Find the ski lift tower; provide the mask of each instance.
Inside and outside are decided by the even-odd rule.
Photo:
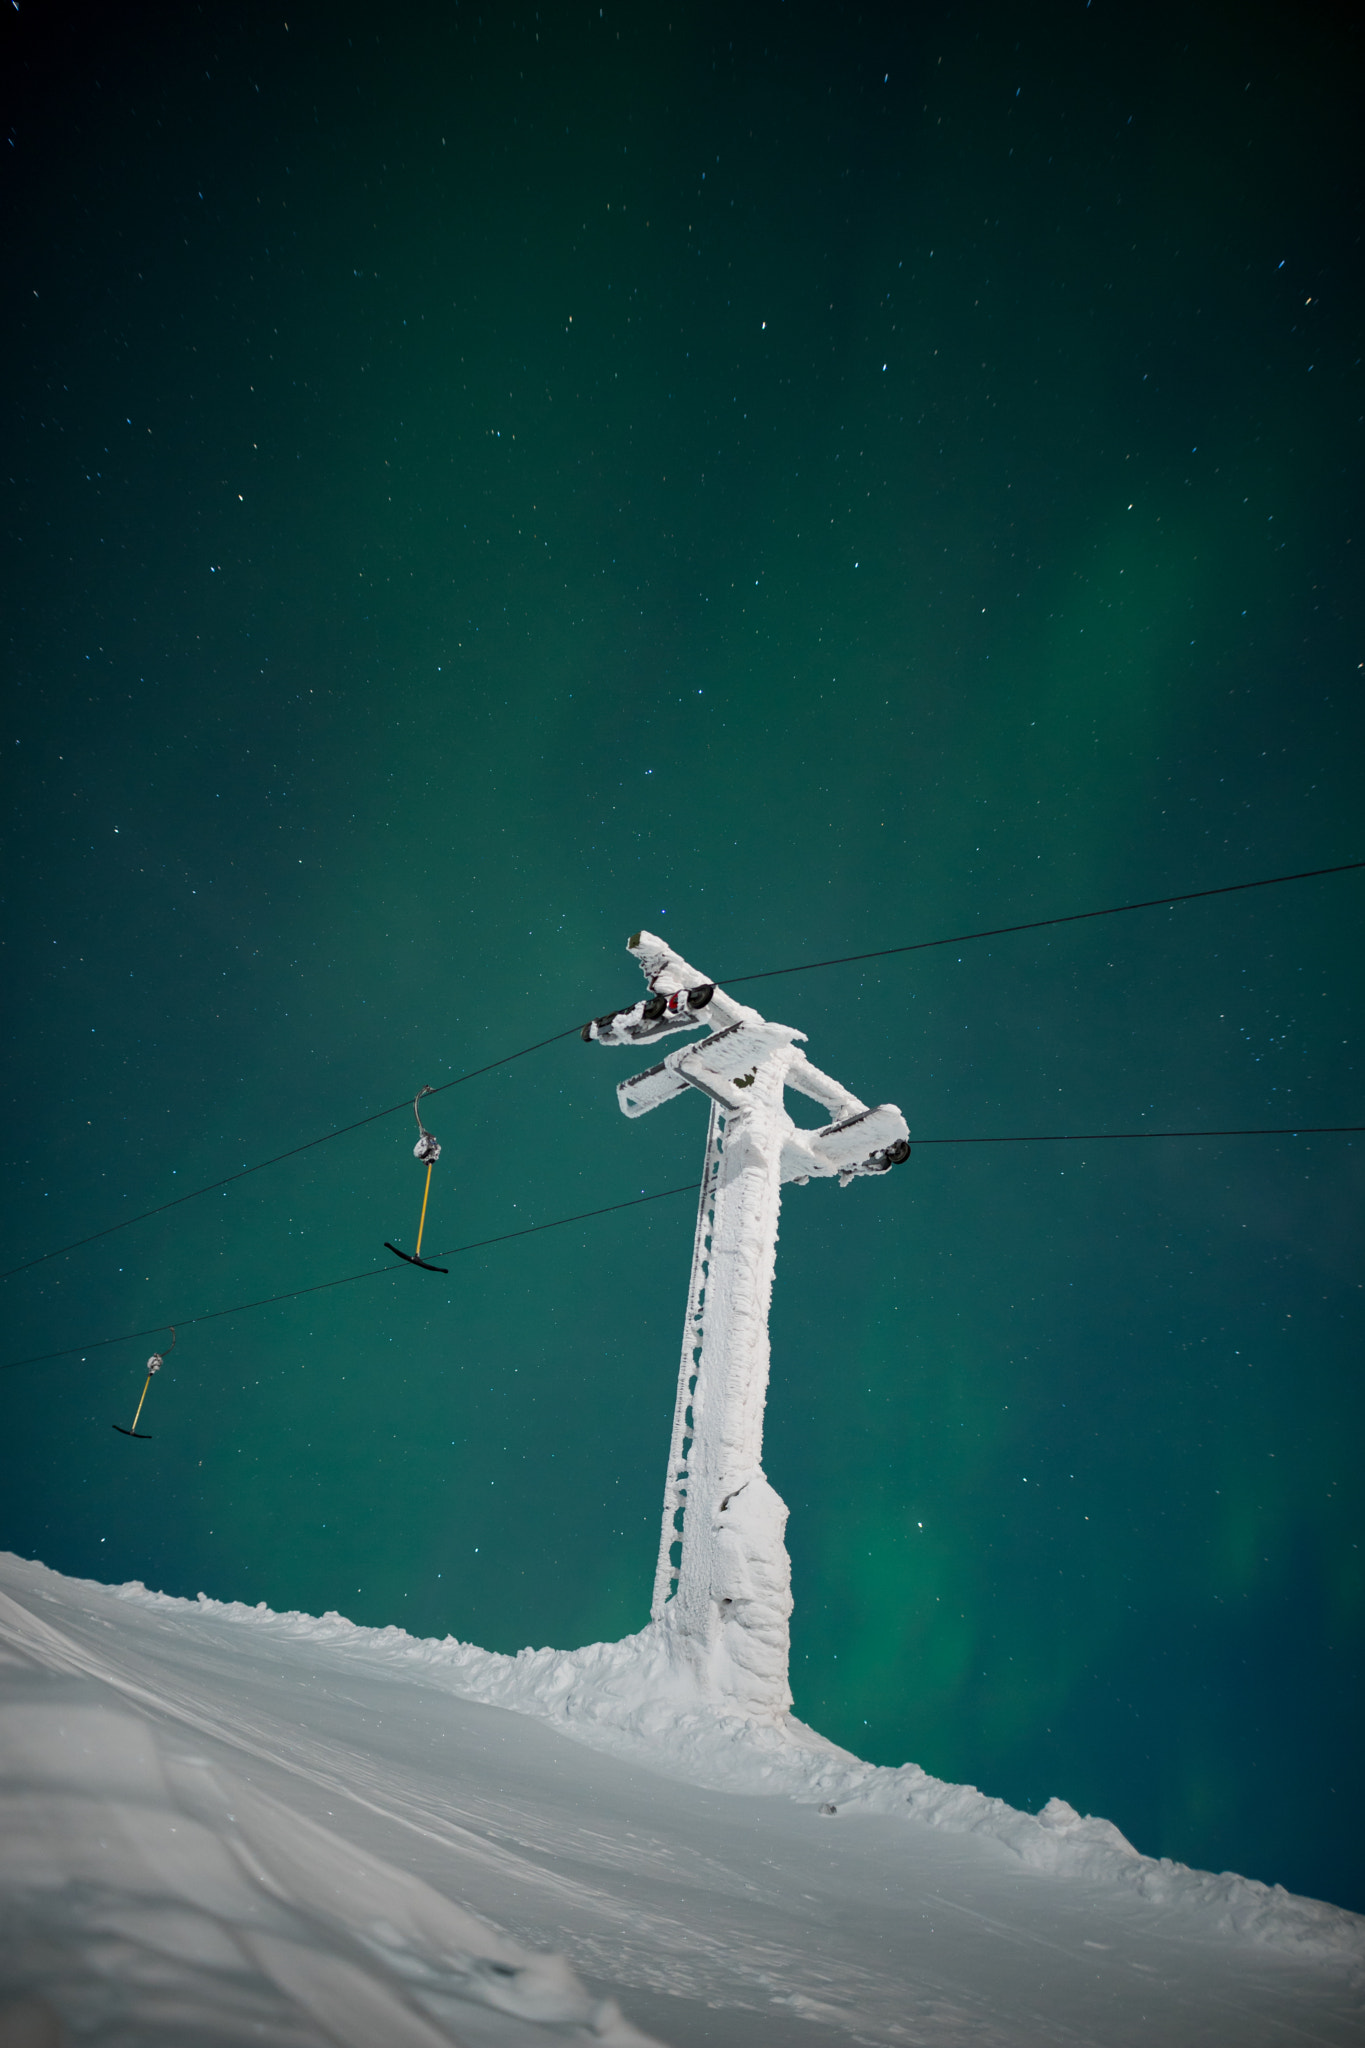
[[[709,1099],[710,1111],[651,1617],[705,1693],[750,1711],[785,1712],[789,1707],[790,1563],[783,1540],[788,1510],[761,1471],[762,1429],[769,1370],[768,1324],[782,1183],[881,1174],[910,1156],[908,1125],[895,1105],[867,1106],[807,1060],[798,1043],[805,1035],[734,1000],[653,935],[642,931],[627,941],[645,976],[649,994],[633,1007],[597,1018],[582,1028],[585,1041],[626,1048],[683,1030],[705,1028],[708,1036],[670,1052],[661,1063],[618,1084],[620,1108],[636,1118],[693,1089]],[[816,1131],[797,1128],[784,1109],[784,1087],[792,1087],[821,1106],[832,1120]]]

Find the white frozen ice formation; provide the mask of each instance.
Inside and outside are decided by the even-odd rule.
[[[785,1713],[789,1706],[790,1565],[784,1539],[787,1509],[762,1472],[762,1430],[769,1371],[768,1327],[782,1182],[881,1174],[909,1156],[908,1128],[894,1104],[871,1109],[809,1062],[798,1044],[804,1035],[734,1000],[654,935],[642,930],[628,942],[651,991],[639,1004],[591,1021],[582,1031],[586,1041],[627,1048],[681,1030],[705,1028],[708,1036],[669,1053],[661,1063],[618,1084],[623,1113],[635,1118],[692,1089],[706,1095],[711,1105],[650,1624],[703,1694],[749,1713]],[[797,1128],[783,1106],[788,1085],[818,1103],[833,1119],[816,1132]]]

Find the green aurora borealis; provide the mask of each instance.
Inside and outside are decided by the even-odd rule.
[[[645,924],[719,978],[1362,857],[1360,30],[1318,8],[646,6],[283,7],[6,12],[6,150],[6,1263],[28,1259],[637,997],[625,936]],[[796,1711],[835,1740],[1036,1806],[1054,1793],[1115,1820],[1141,1849],[1363,1906],[1360,1138],[921,1148],[886,1181],[786,1191],[765,1464],[791,1510]],[[409,1271],[185,1329],[129,1445],[146,1340],[8,1372],[0,1543],[66,1571],[516,1647],[620,1635],[646,1619],[694,1211],[686,1196],[452,1259],[449,1282]],[[741,987],[863,1098],[899,1102],[916,1137],[1364,1122],[1358,873]],[[6,1282],[6,1361],[362,1271],[414,1233],[420,1182],[407,1111]],[[569,1038],[426,1104],[442,1144],[426,1244],[443,1249],[691,1180],[704,1142],[700,1103],[627,1124],[614,1102],[629,1062]]]

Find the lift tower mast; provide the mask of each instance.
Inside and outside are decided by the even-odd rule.
[[[909,1157],[909,1128],[894,1104],[870,1108],[808,1061],[800,1047],[804,1034],[734,1000],[655,936],[642,930],[627,941],[646,978],[649,994],[631,1008],[595,1019],[582,1029],[585,1041],[626,1048],[675,1032],[703,1027],[707,1034],[618,1085],[620,1108],[633,1119],[692,1089],[709,1098],[710,1112],[651,1615],[706,1693],[749,1710],[785,1712],[789,1705],[790,1563],[784,1542],[787,1509],[761,1470],[762,1430],[769,1371],[768,1320],[775,1261],[781,1183],[882,1174]],[[821,1106],[832,1120],[814,1131],[796,1127],[784,1107],[784,1087],[792,1087]]]

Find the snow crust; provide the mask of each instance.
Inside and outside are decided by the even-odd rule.
[[[1365,2036],[1365,1921],[1227,1873],[1218,1878],[1140,1856],[1112,1827],[1054,1800],[1036,1817],[921,1772],[871,1767],[782,1712],[745,1713],[705,1695],[665,1629],[653,1624],[622,1643],[504,1655],[347,1621],[72,1580],[0,1553],[0,2043],[5,2048],[246,2048],[438,2048],[595,2041],[611,2048],[905,2048],[1077,2048],[1279,2048],[1286,2039],[1349,2048]]]
[[[950,1833],[981,1835],[1000,1845],[1031,1870],[1118,1887],[1163,1908],[1214,1908],[1218,1929],[1289,1953],[1348,1961],[1365,1969],[1365,1917],[1229,1871],[1216,1875],[1141,1854],[1107,1819],[1083,1815],[1055,1795],[1033,1816],[974,1788],[936,1779],[914,1764],[873,1766],[821,1736],[790,1713],[738,1713],[700,1691],[673,1652],[667,1631],[652,1623],[628,1639],[566,1651],[527,1648],[510,1657],[457,1640],[416,1638],[395,1625],[377,1629],[353,1623],[333,1610],[320,1618],[198,1597],[194,1604],[131,1583],[114,1589],[120,1599],[156,1608],[207,1611],[250,1629],[358,1651],[433,1678],[461,1696],[541,1719],[590,1746],[682,1780],[733,1793],[773,1795],[814,1807],[906,1818]]]

